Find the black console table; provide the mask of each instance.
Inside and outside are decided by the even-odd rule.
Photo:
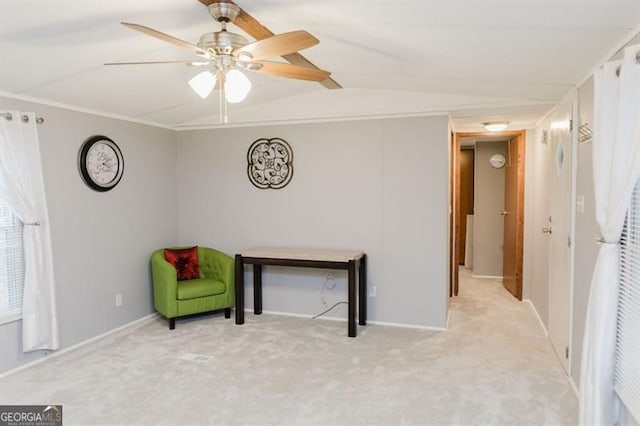
[[[367,304],[366,283],[366,267],[367,257],[365,253],[360,251],[336,250],[320,250],[262,247],[244,250],[240,253],[235,255],[235,305],[236,324],[244,324],[244,265],[253,264],[254,314],[258,315],[262,313],[262,265],[348,270],[348,337],[357,337],[356,314],[356,297],[358,301],[359,325],[366,325]],[[356,294],[356,273],[358,277],[358,294]]]

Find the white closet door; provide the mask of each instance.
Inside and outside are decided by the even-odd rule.
[[[548,320],[548,327],[549,337],[554,350],[568,373],[570,369],[570,357],[568,352],[570,345],[570,311],[572,280],[573,246],[574,188],[574,144],[570,127],[570,120],[572,116],[572,105],[570,101],[559,107],[553,115],[550,132],[549,167],[549,220],[548,229],[552,230],[549,236],[549,272],[548,280],[549,286],[548,299],[549,303]]]

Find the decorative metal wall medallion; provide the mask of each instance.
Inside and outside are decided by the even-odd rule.
[[[293,173],[293,153],[291,148],[285,140],[278,138],[272,138],[270,139],[262,138],[255,141],[250,147],[247,154],[248,167],[247,171],[249,179],[254,186],[261,189],[269,189],[267,188],[279,189],[285,187],[291,180]]]

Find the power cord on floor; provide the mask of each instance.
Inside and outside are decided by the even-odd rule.
[[[312,317],[312,319],[315,319],[327,313],[336,307],[341,304],[348,304],[348,302],[344,301],[339,301],[341,302],[336,302],[334,305],[322,312]]]

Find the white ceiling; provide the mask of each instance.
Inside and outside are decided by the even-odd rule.
[[[300,52],[321,68],[329,70],[344,89],[330,91],[317,84],[249,73],[254,87],[244,103],[229,106],[229,124],[242,125],[256,123],[449,112],[457,130],[481,131],[481,122],[494,119],[510,120],[512,129],[531,127],[559,100],[586,77],[601,60],[640,27],[640,0],[236,0],[237,4],[275,33],[305,29],[321,40],[319,45]],[[192,92],[186,82],[200,70],[180,64],[106,67],[103,62],[148,60],[191,59],[190,53],[120,25],[121,20],[143,24],[196,44],[200,34],[220,29],[198,0],[0,0],[0,90],[4,95],[39,99],[178,128],[218,125],[217,95],[204,101]]]

